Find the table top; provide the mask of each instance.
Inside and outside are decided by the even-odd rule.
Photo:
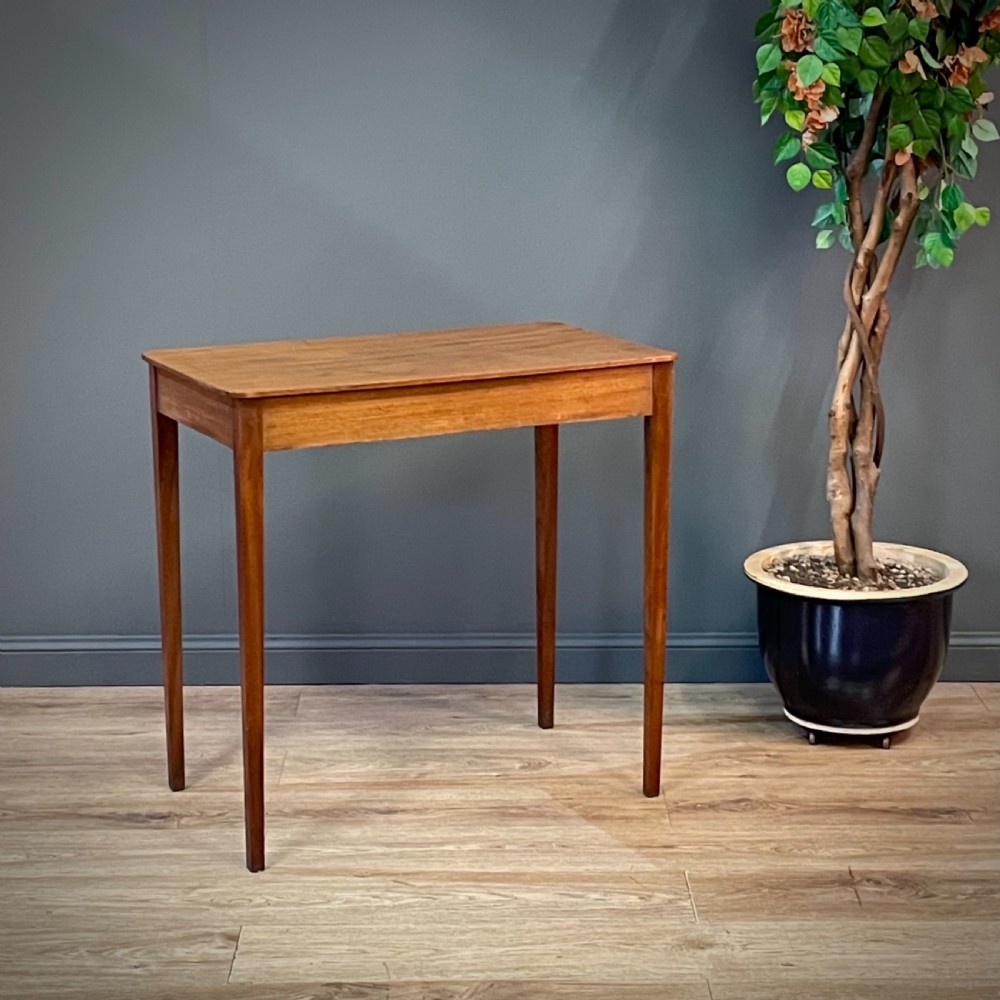
[[[142,355],[149,364],[214,391],[238,398],[274,397],[515,377],[556,372],[588,370],[674,361],[676,353],[556,322],[522,324],[303,340],[264,342],[148,351]]]

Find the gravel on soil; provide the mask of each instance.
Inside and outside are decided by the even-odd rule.
[[[832,556],[798,555],[785,558],[776,558],[766,567],[766,571],[777,579],[801,585],[832,589],[870,592],[904,590],[929,585],[939,578],[932,570],[913,566],[890,560],[879,560],[880,579],[874,584],[863,583],[858,577],[845,576],[840,573]]]

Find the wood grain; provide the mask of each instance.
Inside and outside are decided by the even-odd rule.
[[[264,511],[264,455],[260,411],[256,406],[240,404],[234,411],[233,421],[235,506],[243,742],[246,855],[249,871],[261,871],[264,867]]]
[[[409,438],[552,423],[597,420],[639,416],[650,410],[650,374],[645,366],[547,374],[514,379],[500,378],[417,387],[380,389],[284,397],[262,401],[265,450],[271,451],[359,442]]]
[[[671,394],[674,353],[559,323],[537,323],[352,338],[274,342],[148,352],[154,433],[170,786],[183,788],[183,755],[179,553],[177,537],[177,420],[230,445],[234,452],[247,864],[252,872],[264,868],[264,809],[263,454],[268,451],[534,425],[536,429],[538,676],[538,720],[541,728],[552,728],[555,645],[555,551],[557,435],[559,423],[646,415],[645,688],[643,746],[643,788],[648,797],[658,793],[661,754]]]
[[[164,701],[167,744],[168,785],[174,791],[185,787],[183,704],[182,598],[181,587],[179,504],[179,465],[178,426],[176,420],[162,411],[163,378],[156,370],[150,369],[150,394],[153,446],[154,486]]]
[[[515,921],[481,907],[478,914],[428,908],[421,914],[406,914],[390,908],[369,909],[347,905],[328,915],[325,923],[283,927],[244,924],[230,982],[260,984],[298,974],[312,980],[485,978],[566,979],[576,976],[586,981],[645,982],[676,976],[750,980],[763,978],[796,982],[806,996],[810,982],[841,977],[847,955],[855,978],[883,977],[887,954],[913,979],[933,979],[943,985],[977,968],[980,981],[1000,974],[1000,957],[986,954],[989,939],[983,934],[1000,928],[971,921],[879,921],[877,933],[862,921],[834,919],[812,923],[805,934],[800,922],[779,920],[675,925],[650,908],[608,912],[592,921],[568,909],[535,914],[525,909]],[[655,938],[641,929],[653,921],[660,932]]]
[[[161,413],[228,446],[232,447],[232,405],[225,396],[185,380],[168,371],[151,368],[151,372],[157,372],[158,397],[156,402]]]
[[[532,323],[524,324],[304,340],[294,340],[147,351],[143,356],[148,363],[196,384],[235,397],[269,397],[433,384],[666,362],[676,359],[674,352],[559,323]]]
[[[558,473],[558,454],[559,432],[558,424],[535,427],[535,529],[536,597],[536,650],[538,697],[537,721],[541,728],[550,729],[554,726],[554,691],[556,660]]]
[[[665,678],[668,542],[673,364],[656,365],[652,371],[653,410],[644,423],[645,470],[644,475],[644,686],[643,791],[646,796],[657,796],[660,791],[662,742],[663,688]]]
[[[161,699],[156,689],[1,689],[0,697],[0,998],[177,998],[183,1000],[376,997],[403,1000],[624,998],[978,1000],[997,996],[1000,874],[1000,748],[987,702],[1000,686],[938,685],[911,736],[888,752],[855,744],[811,747],[780,713],[769,685],[671,685],[665,708],[667,740],[661,799],[644,798],[634,784],[634,745],[641,731],[641,685],[563,685],[558,728],[544,733],[533,724],[534,685],[268,688],[269,870],[251,876],[234,851],[243,827],[237,688],[189,688],[186,693],[189,783],[182,794],[161,785]]]

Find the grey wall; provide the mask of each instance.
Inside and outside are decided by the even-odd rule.
[[[753,649],[753,595],[740,560],[759,545],[826,534],[823,488],[824,415],[840,318],[841,253],[811,250],[813,195],[793,196],[769,161],[775,132],[759,129],[749,96],[756,3],[685,4],[663,0],[1,0],[0,5],[0,358],[0,683],[155,681],[157,622],[145,368],[138,355],[150,347],[555,318],[678,349],[671,615],[673,679],[762,677]],[[531,432],[507,432],[275,455],[268,458],[268,612],[272,679],[508,679],[530,675],[533,601]],[[997,529],[1000,340],[994,307],[999,231],[973,232],[963,243],[955,273],[902,275],[885,373],[890,433],[878,524],[880,536],[945,549],[968,562],[972,580],[958,598],[952,676],[1000,676],[1000,533]],[[639,677],[641,432],[638,422],[573,426],[563,431],[560,590],[564,676],[608,680]],[[182,532],[191,679],[233,680],[234,583],[230,454],[211,441],[182,434]],[[975,199],[998,204],[1000,159],[988,148]]]

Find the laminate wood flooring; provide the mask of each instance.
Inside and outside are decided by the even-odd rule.
[[[255,875],[244,870],[239,695],[236,688],[187,688],[188,789],[172,794],[166,787],[161,694],[150,688],[0,689],[0,998],[356,1000],[571,1000],[986,1000],[1000,995],[1000,685],[946,684],[933,691],[918,726],[888,752],[859,742],[809,746],[766,685],[668,685],[662,798],[641,797],[641,687],[566,685],[557,689],[555,730],[534,726],[534,690],[527,686],[270,687],[267,692],[267,871]]]

